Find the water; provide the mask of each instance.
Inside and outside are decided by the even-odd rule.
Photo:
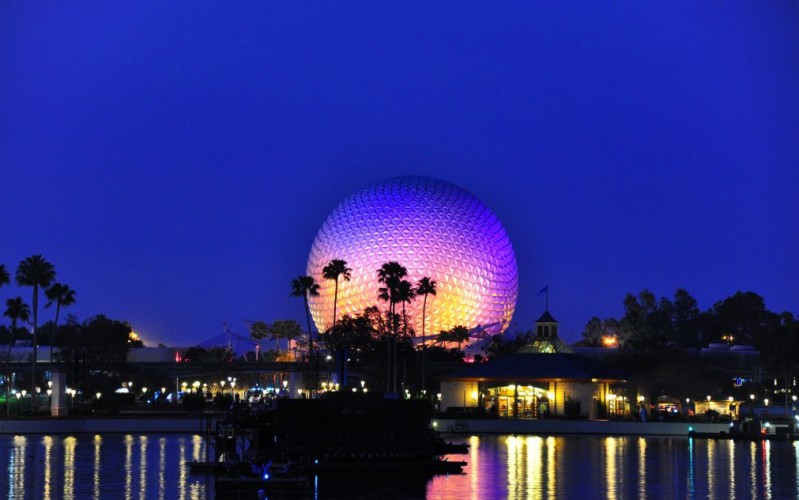
[[[428,485],[427,497],[431,499],[484,499],[597,498],[619,499],[634,498],[797,498],[798,484],[799,445],[787,442],[739,442],[728,440],[705,440],[684,438],[572,436],[543,437],[535,436],[485,436],[469,438],[470,454],[462,457],[470,463],[464,476],[435,477]]]
[[[469,455],[451,455],[450,460],[467,460],[466,474],[434,477],[420,486],[408,477],[412,487],[406,491],[396,489],[396,483],[388,490],[380,490],[381,485],[371,485],[373,498],[385,497],[445,499],[632,498],[796,498],[799,491],[799,445],[786,442],[745,442],[659,438],[580,436],[475,436],[465,440],[471,445]],[[16,498],[121,499],[214,499],[213,481],[205,475],[192,475],[184,464],[194,460],[205,460],[205,443],[200,436],[164,435],[100,435],[94,436],[0,436],[0,466],[7,473],[0,475],[0,497]],[[322,484],[318,490],[308,491],[308,497],[326,498]]]
[[[214,498],[213,483],[201,475],[192,475],[184,464],[196,460],[205,460],[205,443],[201,436],[166,435],[44,436],[0,436],[0,467],[7,473],[0,475],[0,496],[12,499],[139,499],[199,499]]]

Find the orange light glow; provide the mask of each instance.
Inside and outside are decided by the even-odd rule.
[[[602,345],[609,348],[616,347],[617,345],[617,338],[614,336],[603,336],[602,339]]]

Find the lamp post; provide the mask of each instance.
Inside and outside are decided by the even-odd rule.
[[[754,418],[754,402],[755,396],[754,394],[750,394],[751,412],[752,418]]]

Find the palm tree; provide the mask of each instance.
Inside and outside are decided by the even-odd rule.
[[[18,321],[28,322],[30,315],[30,309],[28,305],[24,303],[21,297],[11,299],[7,299],[6,304],[7,307],[3,315],[10,318],[12,323],[10,331],[5,364],[5,381],[6,389],[5,393],[6,401],[6,413],[7,419],[10,415],[10,392],[10,363],[11,349],[14,342],[14,334],[17,328]]]
[[[55,279],[56,273],[54,266],[43,258],[42,256],[37,254],[27,258],[19,263],[16,272],[16,284],[20,286],[29,286],[33,287],[32,309],[33,315],[33,349],[32,370],[31,393],[35,398],[36,378],[37,346],[38,306],[38,299],[39,287],[45,288],[50,286]]]
[[[402,305],[403,335],[407,336],[407,328],[406,305],[413,301],[416,296],[416,292],[411,282],[402,279],[398,284],[397,291],[397,299]]]
[[[4,284],[8,284],[10,281],[9,275],[5,267],[5,265],[1,264],[0,265],[0,286],[3,286]]]
[[[423,277],[417,282],[416,293],[417,296],[423,296],[422,338],[422,375],[421,379],[422,385],[422,389],[426,389],[426,383],[425,379],[426,371],[426,361],[425,357],[426,351],[426,332],[425,328],[426,316],[426,302],[429,294],[435,296],[437,293],[437,282],[428,277]]]
[[[332,326],[334,327],[336,323],[337,301],[337,295],[339,280],[339,276],[343,277],[345,281],[349,281],[351,277],[351,273],[352,269],[347,267],[347,262],[340,259],[333,259],[322,269],[323,277],[326,279],[335,281],[334,301],[333,322]]]
[[[389,305],[388,318],[387,355],[388,359],[387,370],[387,392],[389,392],[389,380],[392,380],[391,392],[396,392],[396,366],[392,369],[392,348],[395,340],[397,323],[396,318],[396,305],[399,300],[399,287],[402,280],[407,274],[407,269],[396,261],[391,261],[384,264],[377,270],[378,282],[385,286],[378,288],[378,300],[387,301]],[[394,356],[394,365],[396,365],[396,356]]]
[[[407,276],[407,269],[396,261],[391,261],[384,264],[377,270],[378,282],[385,286],[378,288],[378,299],[389,302],[389,312],[391,316],[389,326],[393,333],[396,333],[396,322],[394,319],[399,292],[399,284],[402,279]]]
[[[50,348],[50,360],[51,366],[53,361],[53,344],[61,307],[68,307],[75,303],[75,298],[76,292],[67,285],[56,282],[45,291],[45,295],[49,299],[45,306],[47,309],[54,304],[56,305],[56,312],[51,335]]]
[[[297,297],[301,296],[304,300],[308,326],[309,344],[309,359],[313,359],[313,341],[311,327],[310,312],[308,300],[308,297],[315,296],[319,296],[319,285],[317,284],[312,276],[300,276],[292,280],[292,291],[290,295]]]

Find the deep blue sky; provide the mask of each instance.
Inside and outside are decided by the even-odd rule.
[[[313,237],[330,211],[348,194],[379,179],[404,174],[431,175],[460,185],[482,199],[502,220],[515,248],[521,278],[514,328],[526,331],[545,307],[536,292],[549,283],[551,309],[566,340],[576,340],[590,316],[621,316],[623,295],[646,288],[670,298],[677,287],[689,289],[703,309],[741,289],[760,293],[771,310],[799,312],[799,6],[794,2],[683,3],[531,2],[487,4],[404,2],[121,2],[75,3],[5,2],[0,6],[0,261],[13,271],[21,259],[39,252],[56,265],[59,280],[77,290],[78,303],[68,311],[84,319],[99,312],[129,322],[149,342],[192,344],[221,332],[223,322],[245,334],[245,319],[304,318],[302,301],[288,296],[291,279],[303,273]],[[30,301],[30,289],[0,288],[1,299],[19,295]]]

